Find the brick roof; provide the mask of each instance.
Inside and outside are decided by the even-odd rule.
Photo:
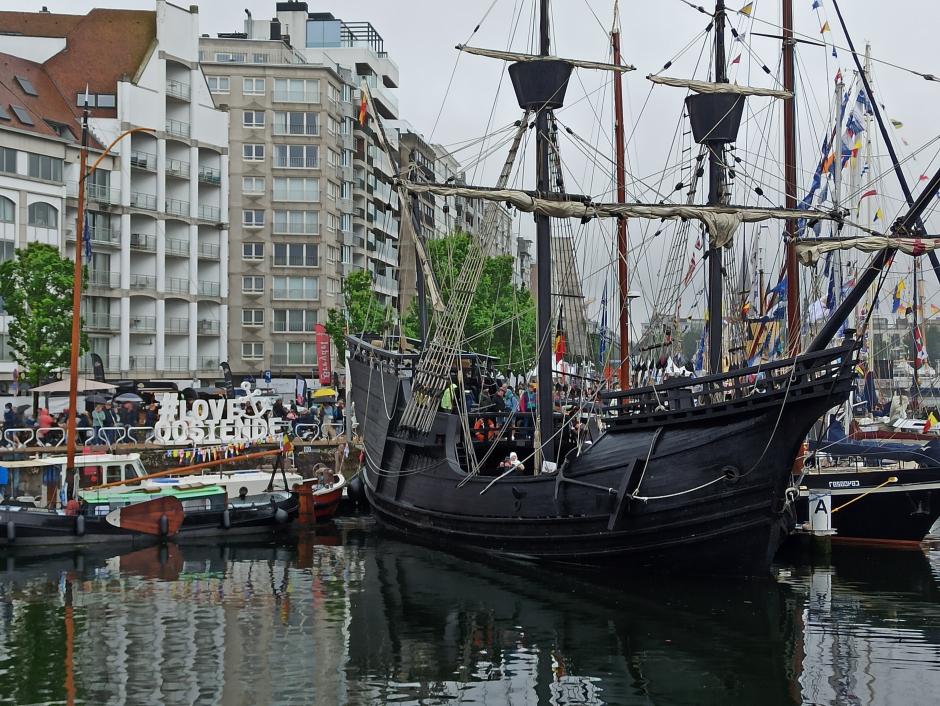
[[[0,121],[0,126],[6,124],[44,134],[57,134],[41,118],[47,118],[74,126],[82,110],[76,105],[76,95],[84,92],[87,85],[91,93],[116,94],[118,79],[132,80],[156,40],[156,13],[152,11],[93,9],[86,15],[0,11],[0,32],[40,37],[65,37],[66,47],[41,65],[6,54],[0,54],[0,104],[8,113],[10,102],[25,107],[31,113],[35,126],[22,125],[13,115],[11,121]],[[39,96],[25,95],[13,78],[18,74],[30,78]],[[117,117],[116,108],[92,108],[93,117]],[[81,133],[76,126],[73,131],[76,137]]]

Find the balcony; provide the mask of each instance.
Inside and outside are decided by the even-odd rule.
[[[219,358],[216,356],[198,356],[198,369],[208,371],[208,370],[217,371],[219,366]]]
[[[88,271],[88,286],[112,289],[116,289],[120,288],[120,273],[111,271],[90,269]]]
[[[168,317],[165,321],[165,333],[170,334],[185,335],[189,333],[189,321],[188,317]]]
[[[132,191],[130,195],[130,206],[143,209],[156,210],[156,197],[155,195],[142,192]]]
[[[156,320],[154,316],[141,316],[137,317],[131,316],[129,323],[129,331],[133,333],[156,333]]]
[[[190,84],[171,79],[167,79],[166,88],[166,96],[175,98],[186,101],[190,101],[191,89]]]
[[[201,280],[198,283],[198,293],[203,296],[214,297],[220,297],[220,282]]]
[[[184,139],[188,139],[190,135],[190,124],[182,121],[168,118],[166,122],[166,131],[167,135]]]
[[[190,175],[190,162],[173,158],[166,158],[166,164],[165,171],[168,176],[171,176],[185,179],[189,179]]]
[[[155,356],[143,355],[135,355],[133,354],[129,356],[129,370],[154,370],[156,363]]]
[[[221,171],[216,168],[200,165],[198,173],[198,181],[218,186],[221,184]]]
[[[218,320],[202,319],[197,320],[197,335],[218,335],[220,332],[220,323]]]
[[[171,237],[165,238],[166,253],[167,255],[184,257],[189,257],[190,253],[190,240]]]
[[[198,218],[216,223],[221,222],[221,210],[219,207],[200,204],[198,208]]]
[[[167,276],[165,279],[165,291],[171,293],[190,294],[190,280],[187,278]],[[189,319],[184,319],[187,323]],[[186,330],[188,331],[188,322]]]
[[[100,226],[89,227],[89,234],[93,245],[100,244],[120,246],[120,229]],[[66,232],[67,240],[75,242],[75,234],[74,229]]]
[[[102,355],[103,362],[105,366],[106,371],[113,371],[120,370],[120,355]],[[80,360],[79,367],[80,372],[85,373],[93,373],[91,362],[86,353],[86,355]]]
[[[165,201],[165,208],[167,213],[180,216],[187,217],[190,215],[190,202],[174,198],[167,198]]]
[[[120,190],[115,188],[111,188],[107,186],[93,183],[86,183],[86,198],[90,201],[94,201],[103,204],[120,205]]]
[[[130,280],[129,284],[131,289],[154,289],[156,286],[156,276],[153,275],[130,273]]]
[[[86,331],[98,331],[115,332],[120,330],[120,316],[104,313],[95,312],[91,313],[87,313],[83,315],[83,323]]]
[[[219,245],[212,243],[200,243],[198,246],[198,256],[203,259],[220,260],[220,249]]]
[[[190,370],[189,356],[185,355],[181,356],[165,356],[163,369],[167,371],[172,371],[177,372]]]
[[[132,168],[155,172],[157,168],[157,158],[155,154],[139,150],[131,151],[130,160],[130,164]]]
[[[130,239],[130,248],[134,250],[149,252],[156,252],[156,238],[154,235],[143,233],[132,233]]]

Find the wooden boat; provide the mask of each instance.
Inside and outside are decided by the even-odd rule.
[[[195,478],[175,478],[170,482],[156,482],[164,479],[140,480],[146,476],[139,454],[91,454],[76,457],[75,466],[79,480],[80,507],[70,515],[64,509],[52,510],[41,508],[36,498],[19,498],[0,507],[0,522],[14,524],[4,524],[0,545],[85,544],[127,539],[127,532],[107,519],[113,512],[161,498],[173,498],[180,504],[182,519],[178,530],[161,536],[177,539],[273,531],[286,526],[297,513],[298,501],[294,492],[278,491],[230,499],[225,487]],[[55,468],[64,475],[65,459],[56,455],[44,458],[6,463],[11,471],[21,472],[33,468]],[[111,488],[95,489],[101,480],[123,484]]]

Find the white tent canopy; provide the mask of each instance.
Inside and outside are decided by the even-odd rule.
[[[117,389],[117,386],[106,382],[91,380],[84,378],[78,378],[77,382],[78,384],[77,388],[78,392],[103,391],[113,391]],[[61,380],[36,387],[31,389],[30,392],[47,393],[68,393],[70,390],[70,378],[67,376]]]

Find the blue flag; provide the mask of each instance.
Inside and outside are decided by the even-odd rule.
[[[87,214],[84,220],[83,238],[82,236],[84,247],[84,256],[86,261],[90,261],[92,256],[92,247],[89,224]]]

